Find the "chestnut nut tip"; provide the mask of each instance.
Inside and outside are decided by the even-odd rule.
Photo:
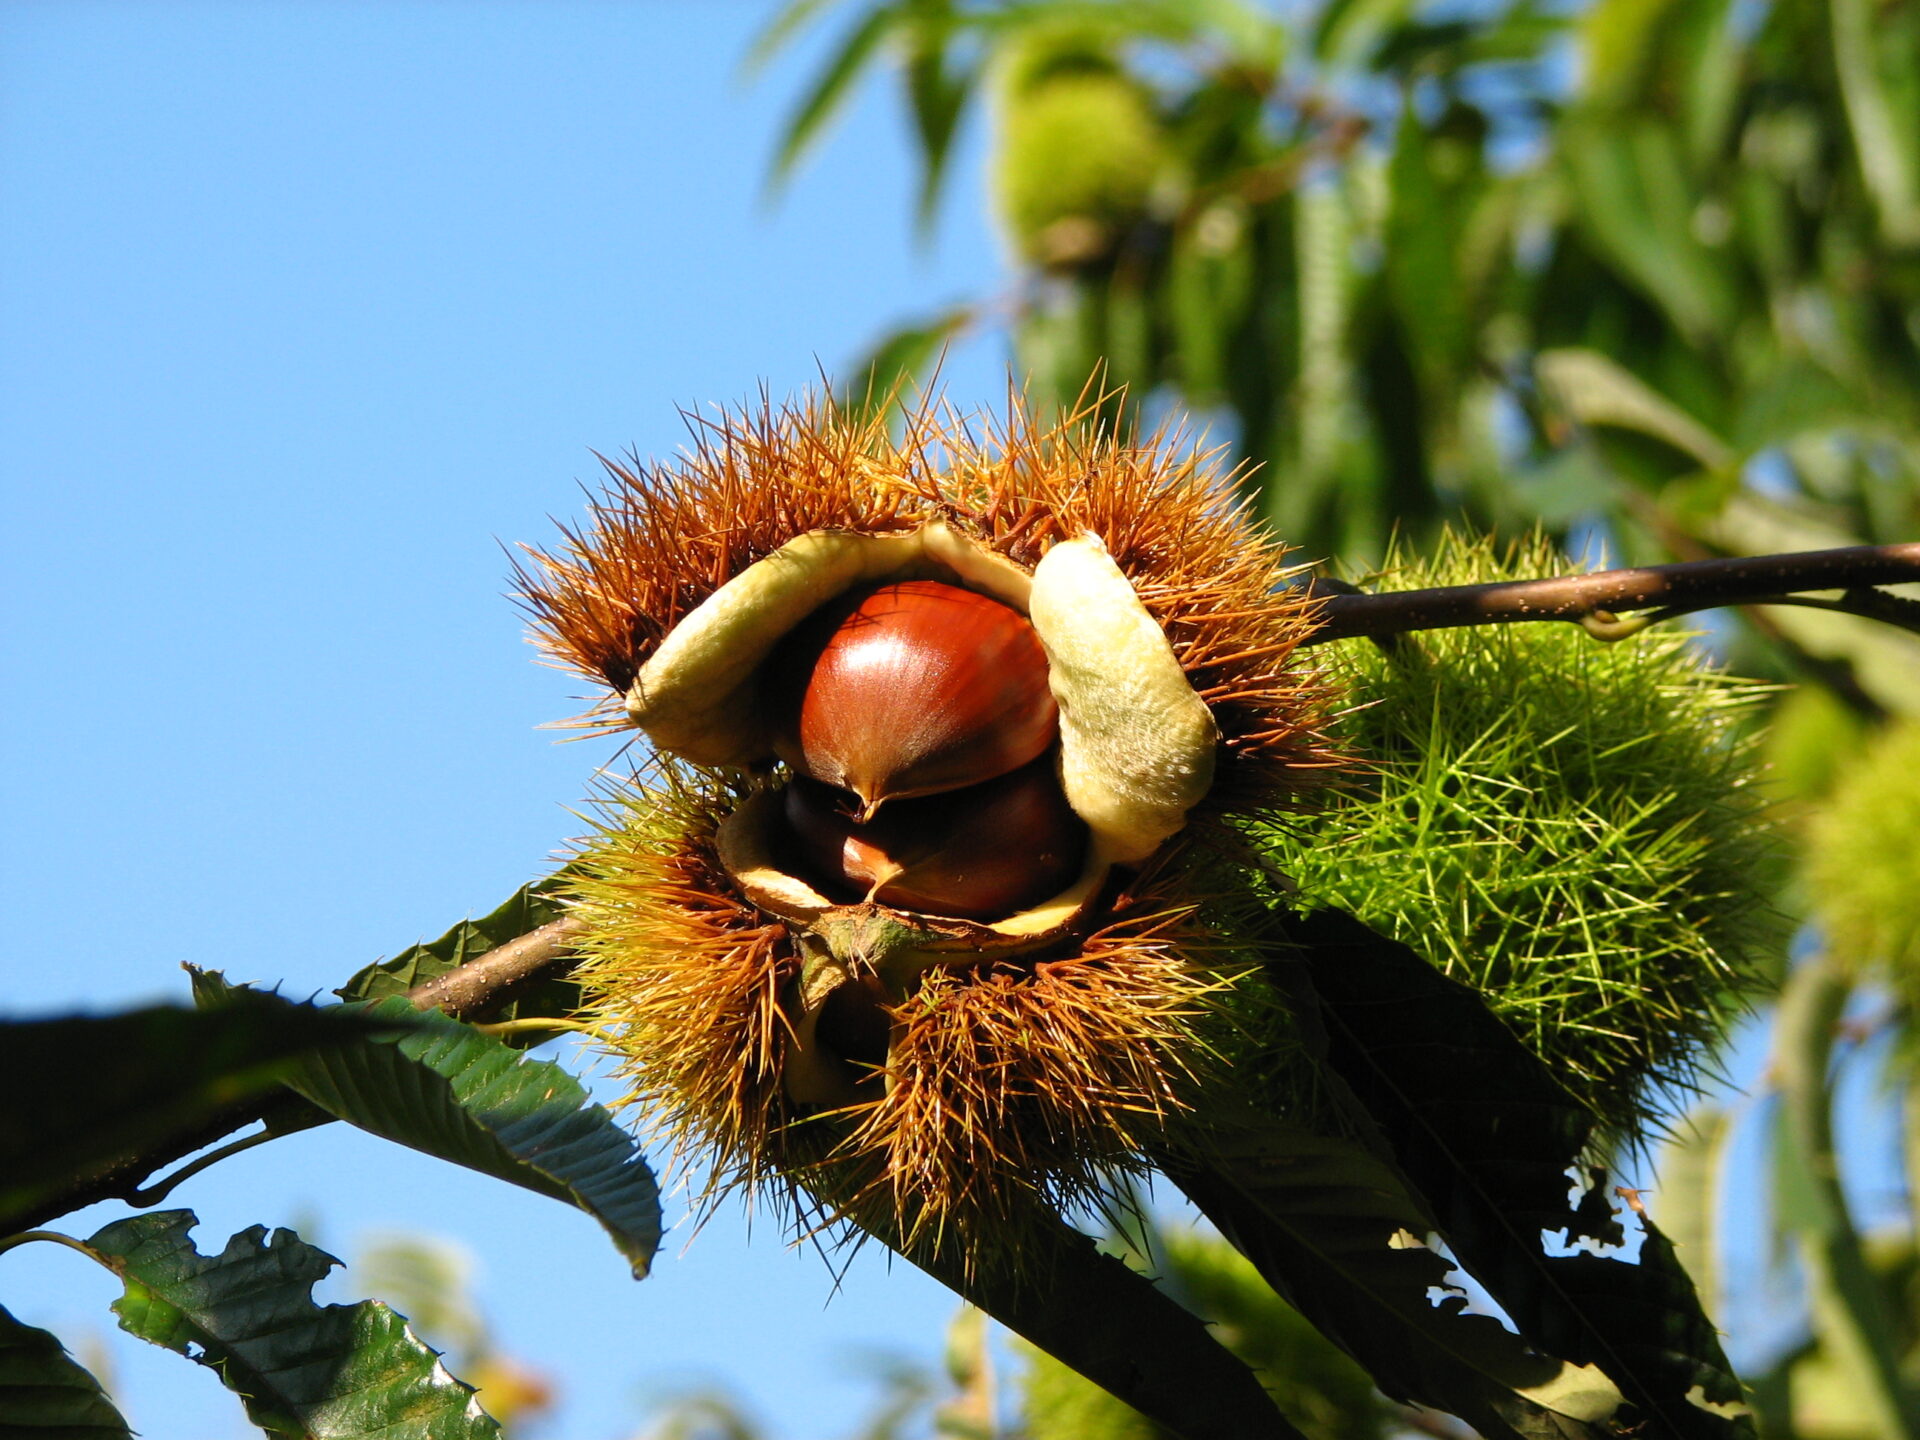
[[[830,891],[917,913],[978,921],[1000,920],[1038,904],[1063,890],[1081,872],[1089,833],[1070,808],[1055,776],[1051,756],[1043,756],[1008,774],[976,786],[899,801],[865,822],[857,818],[855,798],[817,781],[797,776],[784,792],[783,810],[798,862]]]
[[[863,803],[858,820],[870,824],[886,802],[976,785],[1013,771],[1048,750],[1058,731],[1058,712],[1048,685],[1047,656],[1027,617],[996,599],[951,584],[923,580],[891,583],[854,592],[810,617],[775,650],[770,671],[776,722],[775,752],[798,772],[854,793]]]

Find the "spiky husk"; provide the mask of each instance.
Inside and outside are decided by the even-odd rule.
[[[1375,770],[1316,819],[1310,834],[1271,833],[1276,859],[1298,881],[1304,902],[1338,905],[1421,952],[1447,973],[1477,987],[1491,1006],[1591,1108],[1614,1138],[1627,1138],[1660,1113],[1660,1089],[1694,1085],[1704,1048],[1719,1035],[1779,932],[1768,899],[1769,847],[1750,748],[1737,723],[1760,689],[1719,675],[1698,661],[1686,634],[1663,629],[1604,646],[1572,626],[1531,623],[1403,636],[1386,649],[1362,640],[1339,646],[1357,707],[1343,719],[1343,737]],[[1405,589],[1537,576],[1561,567],[1543,540],[1498,556],[1491,543],[1448,538],[1431,561],[1394,567],[1374,588]]]
[[[608,797],[604,809],[608,822],[571,867],[575,912],[585,923],[578,976],[593,1000],[594,1018],[619,1042],[631,1105],[643,1116],[651,1137],[667,1139],[682,1166],[700,1152],[719,1188],[756,1182],[764,1173],[780,1111],[780,1062],[788,1036],[778,1003],[781,988],[798,973],[799,959],[788,929],[750,906],[730,885],[712,847],[718,822],[741,798],[737,787],[683,767],[659,767],[644,784]]]
[[[1017,1264],[1025,1224],[1048,1214],[1103,1204],[1120,1176],[1140,1170],[1142,1148],[1166,1137],[1208,1089],[1230,1081],[1228,1053],[1244,1055],[1255,1032],[1271,1058],[1284,1027],[1263,984],[1228,882],[1209,878],[1204,855],[1179,848],[1151,866],[1110,906],[1099,929],[1046,959],[1001,960],[929,971],[917,991],[893,1010],[897,1028],[884,1073],[853,1106],[812,1116],[791,1105],[778,1080],[791,1035],[780,1009],[781,991],[801,967],[794,940],[738,899],[711,846],[715,821],[740,798],[727,785],[676,766],[610,802],[604,829],[576,860],[576,912],[586,923],[581,971],[602,1027],[615,1038],[631,1104],[674,1147],[679,1164],[708,1166],[712,1198],[740,1186],[766,1193],[808,1224],[848,1219],[911,1245],[950,1245],[972,1265]]]
[[[1334,692],[1319,670],[1293,655],[1315,621],[1316,604],[1284,583],[1293,575],[1282,550],[1255,529],[1213,452],[1197,452],[1175,431],[1135,443],[1096,435],[1088,422],[1093,406],[1042,429],[1015,398],[1007,421],[962,420],[927,403],[894,436],[884,416],[863,419],[822,396],[694,420],[695,447],[675,465],[605,462],[609,478],[586,523],[552,553],[530,551],[518,578],[538,641],[557,663],[611,688],[589,721],[619,728],[619,698],[670,629],[715,589],[788,541],[817,528],[896,534],[939,519],[1029,569],[1054,542],[1088,531],[1098,534],[1165,632],[1194,688],[1212,709],[1223,738],[1213,809],[1284,807],[1340,760],[1321,735]]]
[[[1865,972],[1881,974],[1908,1005],[1920,1000],[1920,721],[1908,720],[1885,730],[1846,773],[1808,823],[1804,876],[1828,947],[1836,956]]]

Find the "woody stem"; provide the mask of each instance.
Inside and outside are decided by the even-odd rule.
[[[1920,541],[1752,557],[1721,558],[1606,571],[1538,580],[1441,587],[1388,593],[1345,593],[1338,584],[1315,580],[1312,590],[1325,597],[1321,623],[1304,644],[1444,628],[1554,620],[1581,623],[1600,639],[1619,638],[1657,620],[1705,608],[1745,604],[1813,605],[1865,616],[1920,634],[1920,602],[1874,588],[1883,585],[1920,581]],[[1620,622],[1619,612],[1653,612],[1633,622]],[[1841,591],[1837,599],[1811,599],[1808,592]]]

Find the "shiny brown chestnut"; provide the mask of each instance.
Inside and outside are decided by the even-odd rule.
[[[979,785],[889,804],[867,823],[856,819],[856,797],[805,777],[795,777],[784,794],[784,813],[798,848],[797,858],[828,890],[923,914],[984,921],[999,920],[1052,898],[1074,880],[1084,863],[1089,831],[1069,807],[1054,772],[1053,757],[1048,754],[1011,773]]]
[[[1012,607],[972,591],[936,581],[906,581],[855,591],[807,619],[775,650],[770,669],[773,705],[784,718],[777,728],[776,751],[796,771],[859,795],[863,818],[871,820],[882,802],[932,794],[984,782],[1024,765],[1046,750],[1058,732],[1058,713],[1048,688],[1047,657],[1029,621]]]

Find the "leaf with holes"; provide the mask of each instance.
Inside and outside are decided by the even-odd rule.
[[[140,1338],[187,1355],[218,1373],[225,1385],[240,1396],[250,1418],[270,1435],[300,1440],[346,1440],[403,1435],[419,1440],[492,1440],[500,1428],[478,1405],[472,1388],[451,1376],[394,1311],[375,1302],[319,1307],[312,1302],[311,1287],[340,1262],[287,1231],[255,1226],[233,1237],[219,1256],[202,1256],[189,1238],[195,1215],[183,1210],[138,1215],[109,1225],[84,1242],[91,1254],[125,1281],[125,1294],[113,1305],[123,1329]]]
[[[1211,1112],[1204,1143],[1158,1156],[1160,1166],[1278,1294],[1364,1367],[1388,1396],[1458,1414],[1491,1440],[1593,1440],[1622,1399],[1613,1384],[1592,1367],[1574,1366],[1532,1348],[1490,1316],[1464,1313],[1457,1298],[1433,1304],[1432,1293],[1456,1296],[1446,1259],[1420,1242],[1433,1224],[1395,1171],[1358,1140],[1318,1135],[1261,1114]]]

